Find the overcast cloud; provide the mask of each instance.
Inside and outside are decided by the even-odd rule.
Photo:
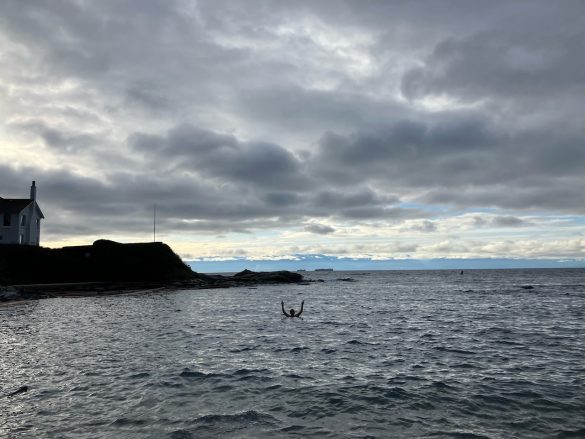
[[[150,239],[153,204],[157,205],[160,235],[182,254],[196,257],[275,256],[306,252],[385,257],[585,257],[583,230],[585,210],[585,78],[585,4],[581,1],[367,1],[304,1],[86,0],[4,1],[0,5],[0,197],[26,197],[31,180],[37,180],[40,205],[45,214],[43,244],[85,243],[100,236],[131,241]]]

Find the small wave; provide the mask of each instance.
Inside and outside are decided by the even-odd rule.
[[[280,430],[280,431],[288,433],[299,433],[305,429],[305,427],[301,425],[290,425],[292,426],[285,427]]]
[[[226,384],[222,385],[216,386],[212,389],[214,389],[214,392],[227,392],[233,390],[234,388],[233,386]]]
[[[267,391],[278,390],[282,388],[282,385],[276,384],[268,386],[263,390]]]
[[[288,374],[284,376],[287,378],[298,379],[303,379],[308,378],[297,374]]]
[[[460,364],[455,364],[451,366],[452,368],[465,369],[472,369],[477,368],[477,366],[470,363],[458,363]]]
[[[488,436],[471,432],[459,431],[437,431],[429,434],[430,437],[435,436],[442,436],[450,438],[473,439],[492,439]]]
[[[233,349],[228,352],[233,353],[238,353],[243,352],[250,351],[255,349],[255,347],[245,347],[243,348]]]
[[[309,347],[301,346],[302,347],[286,348],[278,348],[273,351],[276,352],[288,352],[295,353],[300,352],[304,350],[310,350],[310,348]]]
[[[525,345],[524,344],[524,343],[511,340],[503,339],[498,339],[500,340],[496,340],[496,343],[504,345],[519,346]]]
[[[499,334],[512,334],[514,330],[507,328],[505,328],[494,326],[491,327],[482,329],[477,332],[478,335],[486,335],[494,333]]]
[[[222,376],[221,375],[213,373],[207,373],[196,371],[190,371],[192,370],[185,368],[179,375],[180,377],[185,378],[192,380],[204,379],[215,378],[219,378]]]
[[[264,383],[268,381],[272,381],[275,379],[270,375],[270,371],[267,369],[245,369],[240,369],[232,373],[231,376],[234,379],[239,382],[253,382]]]
[[[191,439],[196,437],[190,432],[189,431],[180,429],[172,432],[169,434],[169,438],[172,439]]]
[[[352,394],[355,392],[360,395],[358,399],[370,402],[383,403],[387,402],[387,400],[393,400],[398,399],[400,400],[405,399],[411,396],[404,388],[397,386],[389,388],[370,384],[360,385],[348,387],[348,392],[343,392]]]
[[[556,438],[560,439],[573,438],[581,438],[585,437],[585,428],[579,428],[581,429],[573,430],[564,430],[560,432],[556,435]]]
[[[141,419],[119,418],[118,418],[109,425],[120,426],[140,426],[144,425],[148,423],[148,421]]]
[[[263,383],[270,382],[274,380],[272,377],[264,375],[246,375],[248,376],[243,376],[236,379],[236,381],[240,382],[257,383]]]
[[[378,345],[378,343],[361,341],[356,339],[349,340],[351,341],[346,342],[346,344],[353,345],[366,345],[373,346]]]
[[[206,415],[196,418],[194,422],[198,424],[210,425],[221,424],[219,425],[232,424],[250,425],[259,426],[269,426],[274,425],[277,421],[277,419],[270,415],[252,410],[251,410],[240,413],[232,414],[214,414]]]
[[[322,324],[327,325],[339,326],[346,325],[339,322],[333,321],[324,321],[326,322],[322,322]],[[386,313],[386,311],[383,312]]]
[[[387,382],[389,383],[387,384],[403,384],[403,383],[408,381],[419,382],[424,382],[428,381],[428,379],[422,376],[412,375],[404,375],[402,374],[395,377],[389,378]]]
[[[158,383],[157,382],[156,386],[170,388],[180,388],[184,386],[182,384],[169,381],[162,381]]]
[[[353,376],[349,375],[345,375],[347,376],[342,377],[342,380],[348,382],[354,382],[358,380]]]
[[[90,390],[91,387],[87,385],[79,385],[74,387],[69,391],[74,392],[82,392]]]
[[[232,375],[237,376],[243,376],[255,374],[266,373],[270,373],[269,369],[252,369],[242,368],[244,369],[239,369],[232,373]]]
[[[473,399],[480,404],[497,407],[499,411],[500,410],[506,408],[516,407],[518,406],[515,401],[509,398],[499,395],[491,395],[476,395]]]
[[[138,373],[128,376],[129,379],[138,379],[143,378],[150,377],[150,374],[146,372],[140,372],[142,373]]]
[[[445,390],[454,390],[455,388],[453,386],[449,385],[442,381],[436,381],[431,384],[433,387]]]
[[[521,390],[519,391],[512,392],[508,392],[507,391],[506,396],[525,399],[530,398],[540,398],[542,395],[538,393],[531,390]]]
[[[435,347],[434,349],[439,351],[446,352],[462,354],[469,355],[475,355],[476,353],[477,352],[447,347],[443,347],[439,346],[440,347]]]

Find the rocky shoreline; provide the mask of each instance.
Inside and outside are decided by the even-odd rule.
[[[161,292],[185,289],[206,289],[273,284],[296,283],[304,282],[303,275],[287,271],[269,272],[256,272],[245,270],[232,276],[216,275],[207,275],[193,272],[193,278],[174,281],[166,281],[96,282],[57,283],[35,284],[0,286],[0,304],[5,304],[31,300],[35,300],[59,297],[85,297],[130,294],[148,294],[154,292]]]
[[[298,283],[303,281],[303,275],[287,271],[267,272],[254,272],[245,270],[232,276],[202,274],[193,271],[164,243],[148,243],[126,244],[103,240],[98,240],[91,245],[85,246],[65,247],[58,249],[19,245],[0,245],[0,303],[34,300],[55,297],[79,297],[124,294],[142,294],[154,291],[164,291],[182,289],[226,288],[237,286],[285,283]]]

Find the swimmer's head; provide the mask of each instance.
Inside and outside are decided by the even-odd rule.
[[[289,313],[291,317],[294,317],[295,315],[295,311],[294,309],[290,309]]]

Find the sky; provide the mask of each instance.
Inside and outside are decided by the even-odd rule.
[[[156,204],[156,239],[167,243],[184,259],[205,262],[302,260],[315,257],[372,261],[377,268],[384,260],[535,260],[573,263],[585,260],[585,1],[480,1],[264,0],[229,1],[162,0],[3,0],[0,4],[0,197],[27,198],[32,179],[38,183],[38,201],[45,215],[40,244],[51,247],[84,244],[103,238],[127,243],[153,240],[153,208]]]

